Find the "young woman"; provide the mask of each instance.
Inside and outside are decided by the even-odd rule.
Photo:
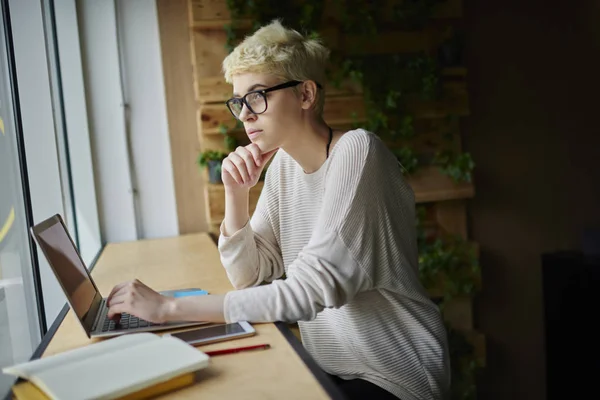
[[[332,129],[322,117],[325,91],[325,67],[329,52],[318,41],[306,38],[274,21],[243,41],[223,62],[225,79],[233,85],[234,93],[227,105],[232,114],[243,123],[251,144],[237,149],[224,160],[222,169],[226,210],[218,245],[223,265],[236,290],[222,296],[207,296],[172,299],[164,298],[138,281],[117,285],[109,297],[110,315],[128,312],[152,321],[190,320],[270,322],[275,321],[299,322],[304,347],[351,398],[400,398],[406,400],[442,399],[447,397],[450,380],[446,333],[439,311],[419,282],[414,193],[404,180],[395,157],[374,134],[361,129],[344,132]],[[249,218],[249,189],[255,185],[269,160],[264,187],[253,215]]]

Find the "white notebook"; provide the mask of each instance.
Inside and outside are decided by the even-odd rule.
[[[125,335],[83,347],[10,367],[3,368],[4,373],[14,375],[31,381],[50,398],[63,400],[102,399],[114,399],[137,391],[149,386],[163,382],[183,374],[207,367],[209,362],[209,356],[192,346],[178,339],[171,337],[162,337],[148,332]]]

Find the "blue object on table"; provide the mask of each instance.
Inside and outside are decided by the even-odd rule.
[[[187,291],[175,292],[173,293],[173,297],[177,298],[179,297],[194,296],[203,295],[207,295],[208,293],[207,291],[203,290],[195,290],[193,291]]]

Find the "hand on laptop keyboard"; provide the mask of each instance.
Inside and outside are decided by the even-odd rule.
[[[109,308],[108,315],[110,319],[120,314],[124,315],[127,313],[137,315],[148,321],[153,321],[157,323],[167,322],[170,305],[175,298],[164,296],[150,288],[140,281],[136,279],[115,286],[107,298],[107,304]]]

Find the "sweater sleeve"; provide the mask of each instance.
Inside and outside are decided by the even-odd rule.
[[[218,247],[221,260],[230,281],[236,289],[245,288],[258,285],[264,282],[269,282],[282,276],[284,271],[282,255],[274,233],[274,229],[270,221],[267,204],[275,177],[271,176],[276,168],[273,163],[268,169],[264,187],[260,195],[253,215],[245,226],[230,236],[225,236],[221,225]]]
[[[363,260],[357,258],[349,249],[344,236],[340,234],[349,213],[364,213],[369,208],[368,204],[360,204],[354,200],[362,190],[370,190],[370,186],[362,185],[365,166],[369,161],[367,156],[372,155],[369,137],[348,138],[332,157],[326,177],[325,191],[317,225],[312,234],[311,239],[287,269],[287,280],[277,280],[268,285],[230,292],[225,297],[225,319],[229,322],[243,320],[259,322],[311,320],[325,308],[340,307],[350,301],[359,293],[373,288],[373,280],[369,270],[364,268]],[[371,230],[378,224],[362,224],[354,227],[354,235],[361,237],[377,234]],[[370,192],[369,196],[378,196]]]

